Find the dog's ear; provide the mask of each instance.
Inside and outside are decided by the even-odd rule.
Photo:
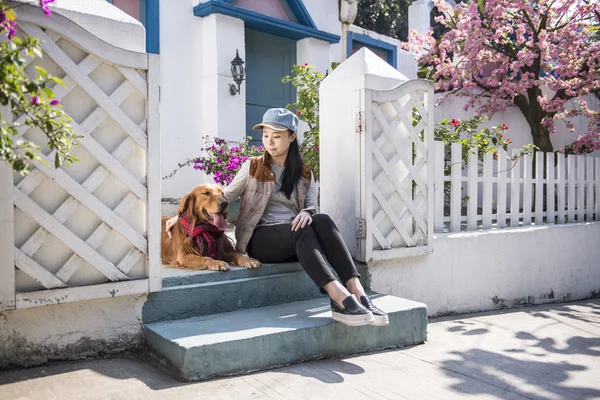
[[[183,197],[181,201],[179,206],[178,213],[180,216],[185,215],[188,221],[190,229],[190,233],[192,231],[198,220],[198,219],[195,207],[196,197],[192,191]]]
[[[191,204],[192,208],[194,206],[194,202],[195,196],[193,196],[191,192],[184,195],[184,196],[181,200],[178,209],[178,215],[188,214],[186,215],[190,218],[190,211],[194,211],[189,209]]]

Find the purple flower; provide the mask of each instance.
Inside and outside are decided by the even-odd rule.
[[[46,16],[47,17],[51,17],[52,13],[50,9],[49,10],[49,5],[55,2],[55,0],[39,0],[39,5]]]
[[[16,25],[17,21],[16,20],[10,21],[12,20],[7,19],[6,15],[4,11],[0,11],[0,27],[6,30],[8,39],[11,40],[17,32]]]
[[[41,104],[41,100],[40,100],[39,96],[35,95],[30,98],[30,104],[35,105],[39,105]]]
[[[57,99],[53,100],[50,103],[51,106],[55,106],[60,104],[60,100],[55,100]]]

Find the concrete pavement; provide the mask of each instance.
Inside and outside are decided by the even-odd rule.
[[[430,321],[427,344],[408,348],[350,357],[305,363],[243,376],[193,383],[178,382],[142,359],[130,357],[55,364],[29,369],[0,371],[0,400],[49,399],[129,399],[314,399],[591,399],[600,398],[600,298],[568,304],[557,304],[442,318]]]

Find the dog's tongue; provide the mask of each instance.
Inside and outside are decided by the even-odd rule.
[[[213,224],[221,231],[225,231],[227,224],[225,217],[223,214],[213,214]]]

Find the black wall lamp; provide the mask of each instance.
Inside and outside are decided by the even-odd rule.
[[[244,81],[245,77],[244,61],[240,58],[237,48],[236,50],[236,56],[231,62],[231,73],[234,81],[237,85],[237,89],[234,84],[229,84],[229,91],[232,96],[240,93],[240,84]]]

